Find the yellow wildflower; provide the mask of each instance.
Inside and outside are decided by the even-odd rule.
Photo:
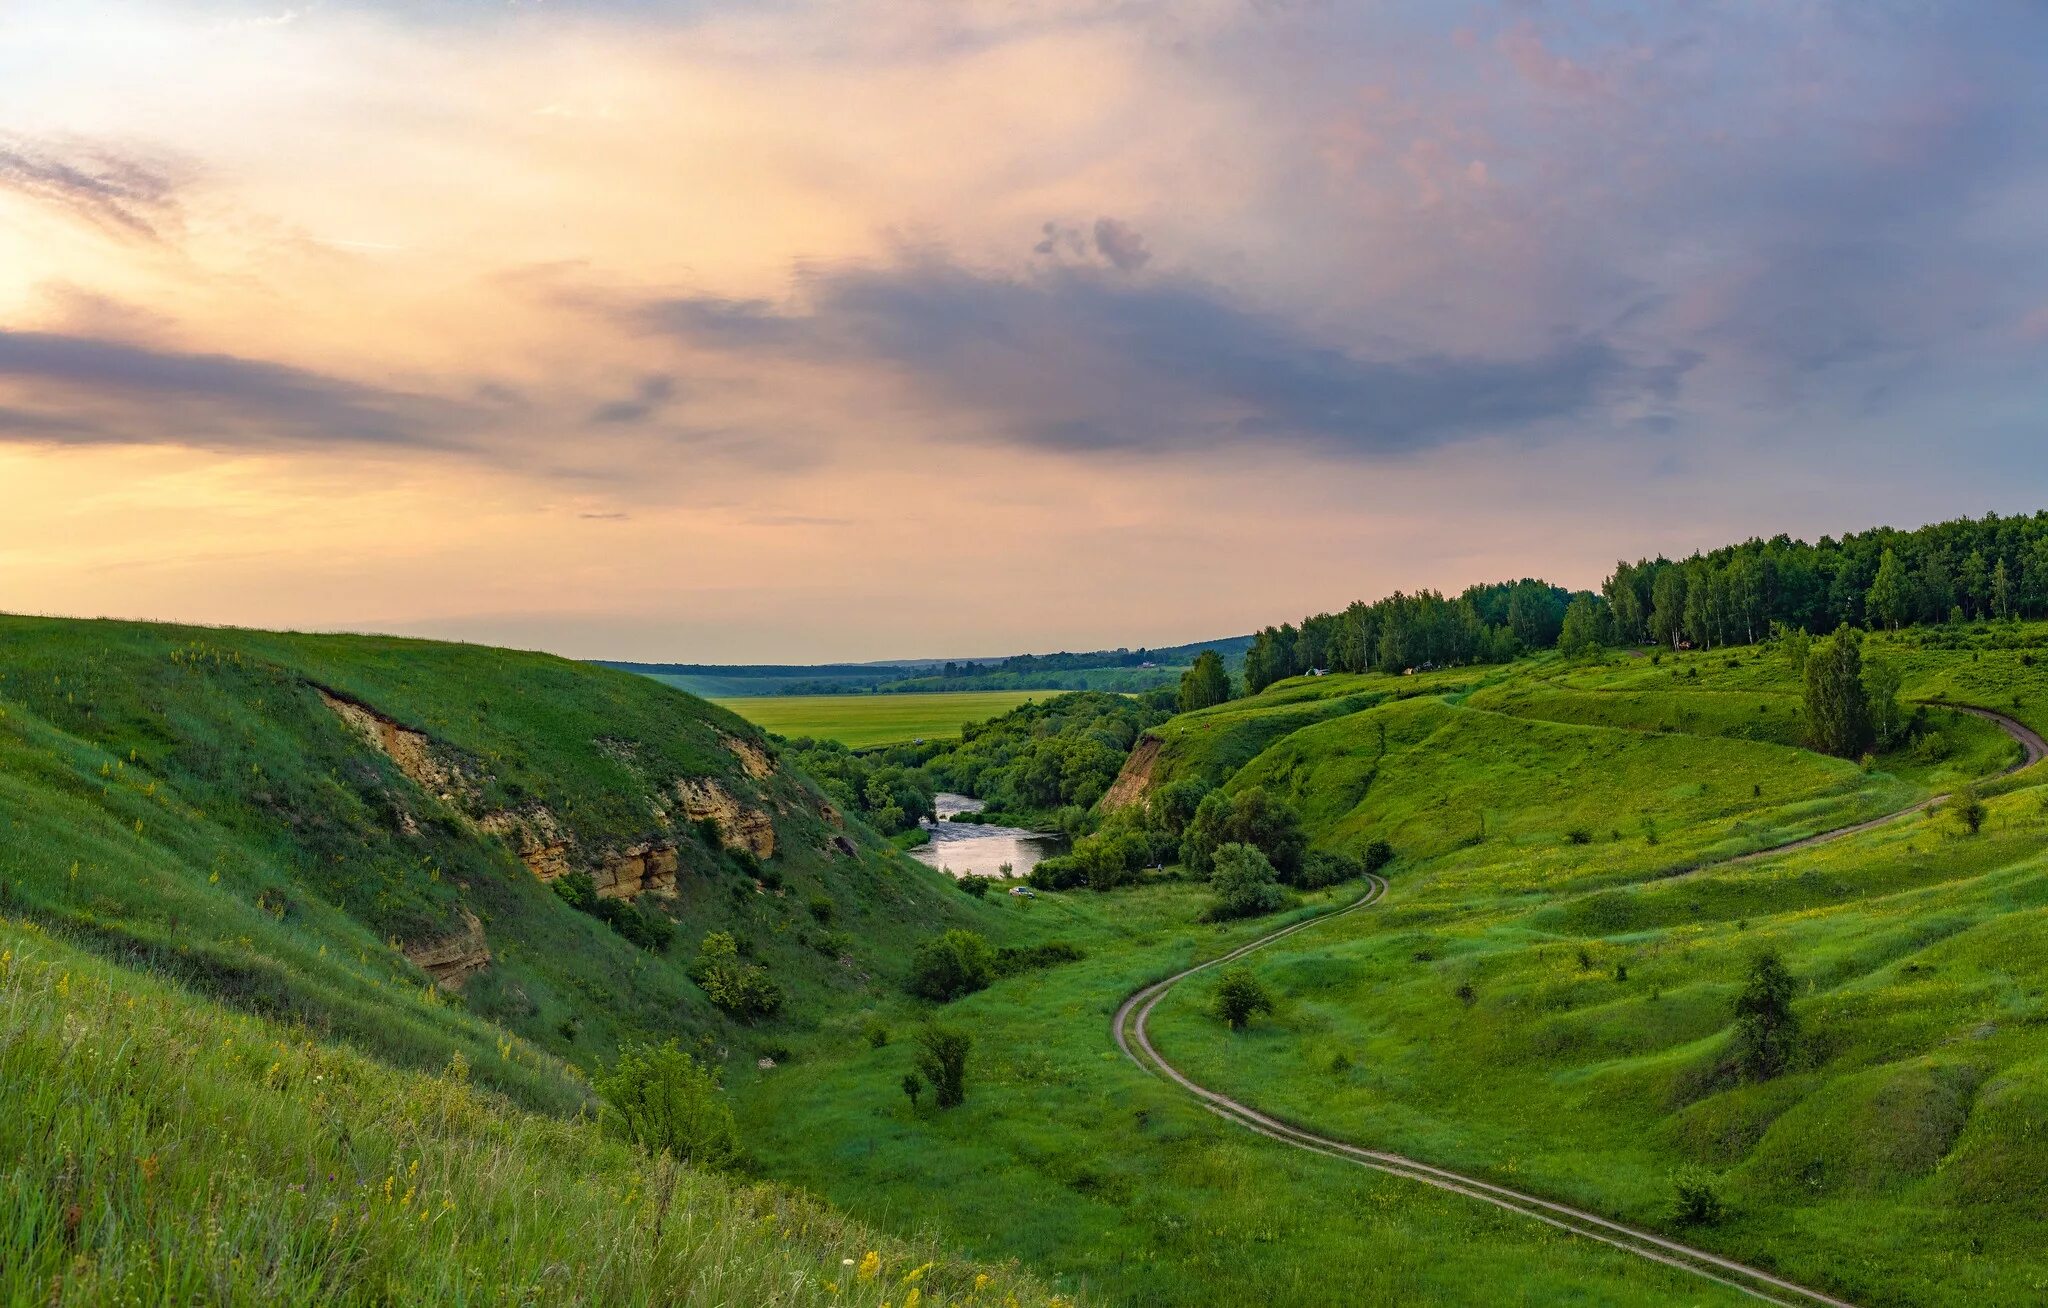
[[[880,1259],[878,1253],[871,1250],[862,1258],[856,1273],[858,1279],[863,1282],[872,1281],[880,1272]]]

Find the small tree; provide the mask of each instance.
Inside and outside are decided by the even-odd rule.
[[[1861,675],[1873,741],[1879,749],[1888,749],[1900,743],[1907,733],[1908,719],[1898,696],[1904,682],[1900,666],[1890,660],[1873,657],[1864,661]]]
[[[712,1002],[728,1014],[746,1023],[771,1015],[779,1010],[783,995],[765,967],[740,959],[737,940],[730,933],[714,932],[706,935],[701,943],[699,956],[690,969],[690,974]]]
[[[981,936],[971,931],[954,929],[922,942],[914,952],[907,984],[911,993],[938,1002],[948,1002],[963,995],[986,988],[994,976],[994,953]]]
[[[1978,835],[1987,816],[1987,808],[1974,785],[1965,785],[1949,797],[1946,807],[1971,836]]]
[[[1747,1079],[1762,1081],[1778,1075],[1789,1066],[1798,1040],[1798,1021],[1790,1006],[1796,983],[1776,952],[1767,950],[1754,959],[1745,987],[1735,1002],[1736,1030],[1735,1051],[1738,1067]]]
[[[935,1105],[943,1110],[964,1103],[966,1065],[973,1042],[966,1032],[929,1024],[918,1033],[917,1069],[933,1088]]]
[[[661,1045],[628,1045],[609,1073],[599,1077],[594,1084],[604,1104],[602,1118],[608,1129],[655,1155],[665,1152],[681,1162],[712,1169],[730,1166],[738,1157],[738,1138],[734,1117],[712,1073],[671,1040]]]
[[[1273,1012],[1274,1004],[1268,991],[1248,969],[1242,966],[1226,968],[1220,977],[1213,1001],[1214,1012],[1234,1030],[1243,1029],[1253,1015]]]
[[[1815,749],[1844,758],[1857,758],[1873,743],[1868,696],[1862,679],[1861,632],[1845,623],[1828,640],[1818,643],[1808,658],[1805,675],[1805,715]]]
[[[900,1083],[903,1091],[910,1101],[914,1113],[917,1108],[920,1095],[925,1088],[925,1082],[918,1072],[914,1070],[905,1074]]]

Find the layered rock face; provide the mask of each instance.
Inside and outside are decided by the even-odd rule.
[[[461,911],[464,925],[462,930],[434,940],[405,945],[402,951],[407,959],[426,972],[441,988],[459,991],[473,975],[488,966],[492,960],[481,922],[465,908]]]

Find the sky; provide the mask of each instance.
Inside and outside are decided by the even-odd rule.
[[[932,0],[241,2],[0,2],[0,610],[433,635],[621,659],[792,662],[1158,645],[1222,636],[1400,590],[1530,575],[1592,588],[1620,558],[2048,506],[2048,7],[2037,0],[1461,4],[1455,0]]]

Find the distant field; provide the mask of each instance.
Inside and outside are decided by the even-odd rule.
[[[854,748],[924,739],[957,737],[961,725],[999,715],[1029,700],[1047,698],[1056,691],[975,691],[928,693],[754,697],[722,699],[714,701],[763,728],[791,738],[803,736],[835,740]]]

